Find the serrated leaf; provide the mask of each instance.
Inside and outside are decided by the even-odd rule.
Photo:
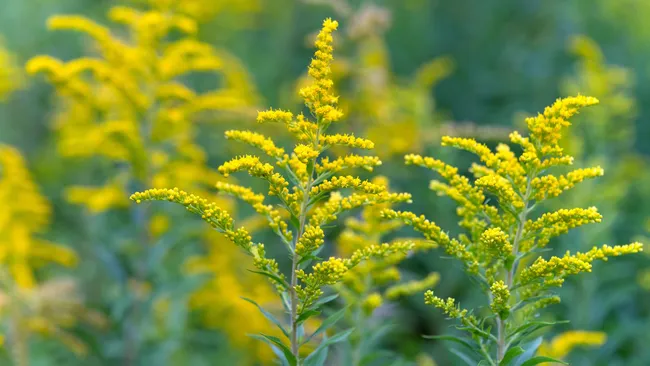
[[[504,356],[504,357],[499,364],[499,366],[507,366],[518,356],[524,353],[526,351],[521,347],[517,346],[509,349]]]
[[[317,330],[304,340],[302,344],[308,343],[312,338],[325,331],[332,326],[342,318],[347,310],[347,308],[343,308],[330,316],[323,321]]]
[[[277,347],[281,350],[284,355],[286,360],[290,366],[297,366],[297,362],[296,358],[292,353],[288,346],[287,346],[278,338],[273,336],[262,334],[250,335],[256,339],[261,340],[268,344],[272,347]]]
[[[537,365],[541,363],[550,362],[558,363],[564,365],[569,365],[566,362],[549,357],[543,356],[537,356],[533,358],[528,360],[522,364],[520,365],[523,366],[532,366]]]
[[[242,297],[240,297],[244,300],[256,306],[263,315],[270,321],[279,328],[282,332],[287,338],[288,339],[290,339],[290,335],[289,333],[278,319],[262,307],[253,300],[248,298]]]

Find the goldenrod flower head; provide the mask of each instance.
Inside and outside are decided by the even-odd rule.
[[[480,321],[466,317],[468,312],[458,309],[452,299],[444,300],[429,292],[425,293],[425,302],[441,309],[450,317],[459,319],[475,340],[481,344],[496,344],[497,354],[496,363],[501,362],[512,340],[504,340],[508,331],[533,321],[539,310],[561,300],[551,292],[554,287],[562,286],[567,276],[591,271],[594,259],[606,260],[610,257],[638,253],[643,249],[640,243],[617,246],[596,247],[586,252],[568,253],[547,259],[539,255],[537,249],[545,247],[552,238],[589,223],[599,223],[602,218],[595,207],[563,209],[533,217],[533,212],[542,201],[556,197],[587,179],[603,176],[602,167],[579,168],[562,175],[553,174],[552,167],[574,164],[574,158],[566,154],[560,144],[562,136],[570,124],[569,120],[580,108],[596,104],[597,98],[578,96],[558,100],[536,117],[527,119],[529,134],[526,138],[516,131],[510,135],[510,141],[522,148],[518,155],[508,145],[500,144],[494,150],[472,139],[455,137],[443,137],[443,144],[471,152],[479,158],[481,164],[474,163],[471,170],[475,178],[473,182],[458,173],[458,169],[435,159],[408,154],[405,158],[407,164],[423,166],[438,173],[445,181],[431,181],[430,188],[453,199],[458,205],[459,225],[467,231],[452,239],[439,227],[424,216],[388,209],[382,211],[386,219],[399,219],[445,249],[446,253],[460,260],[468,273],[476,278],[486,293],[492,315]],[[510,298],[517,298],[517,306],[511,306]],[[518,316],[509,316],[514,311],[519,312]],[[490,200],[490,195],[496,196],[497,200]],[[495,328],[497,335],[490,333]]]
[[[504,282],[500,280],[493,283],[490,287],[490,291],[492,294],[492,301],[490,305],[492,310],[496,314],[498,314],[502,317],[507,317],[508,312],[510,308],[508,303],[510,298],[510,292],[508,286]]]
[[[0,213],[0,263],[7,268],[12,281],[20,288],[33,288],[38,286],[32,269],[39,263],[55,263],[66,266],[74,266],[77,262],[77,256],[71,249],[37,238],[47,226],[50,218],[51,208],[46,198],[41,195],[28,170],[26,164],[19,151],[9,146],[0,144],[0,200],[5,203]]]
[[[500,228],[496,227],[493,227],[486,230],[481,234],[480,241],[481,245],[485,247],[488,252],[497,257],[501,257],[502,258],[512,254],[512,245],[510,242],[509,236]]]
[[[362,307],[365,313],[367,314],[371,314],[374,310],[382,305],[383,301],[381,294],[374,292],[369,295],[364,299],[363,300]]]

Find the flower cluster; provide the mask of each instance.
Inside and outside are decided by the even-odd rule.
[[[126,206],[124,198],[134,180],[145,186],[163,187],[173,185],[198,188],[206,194],[219,175],[205,167],[207,159],[205,152],[194,141],[196,133],[195,121],[208,118],[218,112],[243,112],[255,102],[256,97],[246,77],[234,76],[241,68],[235,60],[226,53],[196,39],[198,25],[196,19],[172,6],[171,2],[153,2],[144,11],[118,5],[110,9],[107,17],[115,24],[126,27],[128,34],[126,40],[114,34],[110,28],[80,16],[53,16],[48,21],[48,27],[53,30],[68,30],[82,33],[91,39],[98,54],[88,57],[82,57],[65,62],[49,56],[38,56],[31,59],[26,67],[30,74],[43,73],[56,88],[60,99],[55,125],[58,135],[58,149],[63,156],[88,158],[98,156],[120,164],[121,170],[111,175],[104,187],[72,187],[67,191],[70,202],[86,205],[93,213]],[[213,91],[198,94],[182,78],[193,73],[214,73],[223,76],[228,82]]]
[[[388,219],[400,219],[445,249],[446,253],[460,260],[468,272],[476,277],[487,297],[493,317],[478,321],[467,317],[468,312],[456,309],[453,299],[444,301],[428,291],[425,302],[440,308],[452,318],[461,318],[464,327],[478,344],[477,353],[469,356],[479,358],[492,365],[501,364],[508,351],[517,347],[535,327],[533,319],[540,309],[559,301],[553,290],[562,285],[567,276],[592,271],[592,261],[643,251],[640,243],[618,246],[595,247],[587,252],[567,253],[560,257],[552,256],[547,259],[539,255],[539,250],[547,246],[551,239],[583,225],[601,222],[601,217],[596,208],[561,209],[534,217],[536,210],[545,200],[554,198],[585,180],[601,176],[604,170],[599,167],[574,170],[562,175],[554,175],[551,171],[563,169],[573,164],[573,157],[565,153],[560,144],[572,117],[582,108],[596,104],[598,100],[592,97],[578,96],[558,100],[539,114],[526,120],[529,132],[527,138],[514,131],[510,136],[510,142],[522,151],[517,155],[508,145],[500,144],[494,151],[473,139],[448,137],[442,139],[443,144],[474,153],[482,163],[473,165],[474,182],[458,174],[457,169],[435,159],[411,155],[406,157],[407,164],[418,165],[435,171],[448,182],[433,181],[431,185],[432,189],[453,199],[459,206],[460,226],[468,231],[453,239],[432,222],[409,212],[385,210],[382,215]]]
[[[334,92],[331,74],[333,32],[338,26],[337,22],[326,19],[316,41],[317,49],[309,67],[312,83],[299,91],[312,117],[276,109],[259,112],[257,119],[259,123],[283,123],[297,142],[291,150],[279,147],[269,138],[251,131],[227,131],[227,137],[250,145],[265,154],[267,158],[250,155],[236,157],[222,164],[218,170],[225,176],[243,171],[268,183],[268,195],[278,202],[277,206],[265,203],[266,196],[244,187],[219,183],[217,187],[221,192],[232,195],[253,206],[254,210],[263,215],[288,252],[292,265],[288,276],[281,272],[275,259],[265,257],[264,244],[254,243],[248,231],[243,228],[236,228],[230,215],[216,204],[178,189],[153,189],[133,194],[130,198],[138,203],[147,200],[164,200],[179,203],[203,219],[250,255],[258,272],[271,280],[280,294],[286,313],[282,322],[265,310],[264,314],[283,332],[289,342],[263,335],[258,336],[282,350],[288,364],[302,364],[301,347],[325,329],[319,329],[310,335],[304,335],[303,322],[320,312],[322,305],[333,297],[322,298],[327,287],[341,282],[349,271],[364,261],[379,258],[386,258],[412,250],[415,244],[407,241],[379,244],[360,248],[350,253],[348,257],[332,257],[324,262],[317,256],[325,241],[323,226],[335,220],[345,212],[359,207],[410,201],[410,195],[388,192],[386,185],[366,181],[354,176],[338,176],[340,171],[356,168],[371,169],[381,163],[377,157],[353,154],[340,157],[327,155],[328,148],[338,145],[366,149],[374,146],[370,141],[349,135],[326,133],[332,123],[341,121],[343,115]],[[316,357],[317,351],[305,359]],[[324,321],[330,327],[334,321]],[[338,339],[343,340],[344,333]]]
[[[47,20],[51,30],[74,31],[88,38],[92,54],[67,61],[59,60],[50,56],[38,56],[27,62],[28,73],[44,75],[55,87],[57,94],[57,109],[54,115],[58,151],[63,157],[98,161],[104,180],[98,185],[80,185],[67,188],[65,196],[69,202],[80,205],[94,215],[113,210],[128,210],[136,222],[119,229],[137,231],[140,257],[127,256],[125,266],[134,266],[132,281],[140,287],[149,285],[155,267],[145,270],[143,264],[158,244],[174,236],[162,236],[170,230],[171,215],[164,213],[150,214],[145,208],[130,206],[127,192],[148,187],[179,187],[205,197],[220,207],[232,209],[234,200],[214,193],[214,182],[222,181],[217,188],[232,195],[242,195],[254,205],[259,199],[224,183],[223,177],[208,165],[208,154],[197,142],[198,122],[227,121],[232,117],[253,115],[257,94],[244,67],[230,54],[198,39],[199,24],[215,11],[221,11],[224,2],[145,0],[133,7],[113,6],[108,13],[109,24],[103,25],[81,16],[56,15]],[[252,281],[257,275],[224,266],[203,271],[213,276],[226,276],[237,281],[228,290],[235,297],[272,292],[273,288],[266,283]],[[270,357],[272,353],[257,344],[251,351],[250,344],[230,332],[234,328],[213,322],[208,313],[204,318],[207,326],[222,327],[233,337],[235,346],[244,346],[262,359]],[[195,309],[209,308],[216,312],[232,311],[232,305],[211,297],[201,303],[190,300]],[[195,87],[193,80],[198,75],[219,77],[213,89]],[[214,236],[200,233],[198,241],[203,247],[207,259],[215,249]],[[137,357],[137,341],[127,338],[124,358]],[[225,283],[213,279],[197,290],[197,296]],[[253,248],[259,253],[258,265],[274,266],[263,258],[263,246]],[[129,306],[134,309],[154,302],[140,301],[138,296],[123,296],[136,299]],[[268,216],[275,217],[275,212],[261,204],[254,206]],[[247,245],[243,232],[232,232],[242,245]],[[250,332],[260,331],[259,323],[251,322]],[[155,312],[133,310],[126,314],[147,314]],[[206,215],[219,215],[205,204]],[[235,250],[229,260],[237,261],[240,254]],[[131,319],[125,323],[139,324],[144,323]],[[125,331],[126,337],[135,338],[131,331]],[[250,137],[232,134],[233,139]],[[157,296],[155,289],[146,295]],[[255,0],[238,2],[252,4]]]
[[[29,356],[27,351],[31,337],[36,334],[54,337],[73,351],[82,354],[86,351],[86,345],[70,332],[65,330],[80,322],[87,322],[93,325],[103,325],[103,317],[85,308],[82,300],[77,294],[75,281],[52,279],[45,281],[39,280],[38,269],[48,264],[57,264],[70,267],[77,263],[77,254],[67,247],[39,238],[49,224],[51,209],[48,201],[40,193],[30,174],[22,157],[16,149],[5,145],[0,145],[0,199],[4,202],[0,220],[0,323],[6,323],[12,331],[12,341],[10,346],[15,363],[28,362]]]

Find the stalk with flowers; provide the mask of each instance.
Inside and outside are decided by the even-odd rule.
[[[318,256],[324,245],[324,226],[345,212],[364,206],[409,201],[410,194],[389,193],[386,186],[339,173],[347,169],[362,168],[371,171],[382,162],[376,157],[365,155],[327,156],[327,149],[336,145],[368,150],[373,148],[373,143],[366,139],[345,134],[327,134],[329,127],[342,119],[344,113],[337,107],[338,97],[334,95],[331,74],[333,32],[338,26],[337,22],[326,19],[316,41],[317,50],[309,68],[312,83],[299,91],[312,118],[278,109],[259,112],[257,119],[260,123],[283,123],[296,142],[292,152],[288,153],[269,138],[256,132],[235,130],[226,132],[226,138],[246,143],[262,151],[275,166],[254,155],[236,157],[220,166],[218,171],[226,177],[241,170],[268,183],[268,195],[274,199],[274,204],[265,203],[267,197],[243,186],[227,183],[217,183],[217,189],[225,194],[234,196],[252,206],[257,213],[265,217],[289,256],[291,268],[287,276],[280,269],[276,259],[267,257],[265,244],[254,242],[247,229],[236,227],[230,214],[216,204],[205,199],[178,189],[153,189],[133,194],[130,198],[138,203],[153,200],[163,200],[178,203],[197,215],[252,257],[256,272],[268,278],[275,286],[284,306],[284,314],[279,317],[265,310],[253,300],[246,299],[258,306],[267,318],[281,330],[284,338],[261,334],[255,336],[269,344],[280,356],[285,365],[322,365],[326,359],[329,346],[346,339],[351,332],[351,328],[330,336],[325,332],[343,316],[343,309],[326,318],[316,330],[307,334],[303,325],[307,319],[321,314],[326,303],[334,299],[336,295],[324,296],[326,287],[340,282],[348,271],[365,259],[409,251],[415,244],[409,240],[363,247],[346,258],[331,257],[322,261]],[[308,356],[302,352],[303,345],[315,340],[320,342]],[[285,211],[290,220],[284,220],[281,211]]]
[[[528,343],[537,330],[555,324],[539,320],[541,310],[561,300],[552,290],[561,286],[567,276],[591,271],[594,260],[606,260],[610,257],[640,252],[643,245],[637,242],[628,245],[595,247],[585,253],[579,252],[545,258],[539,254],[545,252],[551,239],[580,226],[601,221],[601,216],[595,207],[565,209],[539,214],[538,205],[542,202],[559,196],[585,180],[601,176],[604,170],[599,167],[575,169],[559,175],[553,172],[572,166],[573,158],[565,153],[558,143],[570,124],[569,120],[581,108],[597,104],[598,100],[592,97],[578,96],[558,100],[541,114],[526,120],[529,132],[528,138],[515,131],[510,136],[510,141],[520,149],[522,153],[516,154],[508,145],[500,144],[494,151],[472,139],[443,137],[443,144],[471,152],[479,157],[482,164],[474,164],[471,170],[475,178],[473,182],[458,173],[458,169],[434,158],[411,155],[406,156],[406,164],[422,166],[436,172],[448,182],[431,181],[431,189],[456,201],[458,205],[459,226],[467,231],[454,239],[426,218],[407,211],[385,210],[384,217],[390,219],[399,218],[441,246],[448,255],[461,261],[468,274],[477,280],[489,303],[489,308],[473,311],[461,308],[453,298],[442,299],[429,290],[425,294],[425,302],[440,309],[450,318],[456,319],[462,324],[458,328],[468,334],[469,338],[443,336],[464,345],[465,352],[460,356],[470,364],[493,365],[534,365],[548,361],[561,362],[546,356],[533,356],[541,338]]]

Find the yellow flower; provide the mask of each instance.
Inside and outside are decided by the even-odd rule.
[[[541,344],[537,352],[538,355],[545,356],[557,359],[564,359],[574,348],[582,346],[591,347],[598,347],[603,345],[606,340],[606,334],[602,332],[588,331],[567,331],[556,336],[549,342],[546,341]]]

